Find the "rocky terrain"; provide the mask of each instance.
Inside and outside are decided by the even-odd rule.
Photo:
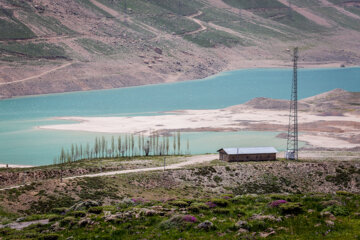
[[[202,78],[224,70],[252,67],[279,67],[290,66],[289,49],[296,45],[300,47],[301,57],[301,66],[321,66],[360,65],[359,42],[354,40],[360,38],[360,14],[358,1],[332,0],[294,0],[290,6],[286,0],[263,1],[229,0],[194,0],[176,1],[134,0],[130,1],[106,0],[1,0],[0,6],[0,94],[2,98],[25,95],[113,88]]]

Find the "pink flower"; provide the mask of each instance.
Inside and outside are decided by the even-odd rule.
[[[276,200],[274,201],[269,204],[271,208],[272,207],[276,207],[282,204],[287,203],[287,201],[285,200]]]
[[[182,217],[183,221],[188,222],[194,223],[197,222],[197,218],[191,215],[186,215]]]
[[[141,198],[132,198],[131,200],[135,203],[143,203],[145,200]]]
[[[205,204],[211,208],[217,207],[217,205],[215,203],[211,202],[206,202]]]

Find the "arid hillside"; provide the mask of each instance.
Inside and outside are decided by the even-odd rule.
[[[278,67],[289,66],[291,58],[287,50],[299,45],[301,54],[301,66],[321,66],[359,65],[360,36],[360,1],[332,0],[292,0],[290,5],[287,0],[163,0],[41,0],[0,0],[0,97],[4,98],[25,95],[113,88],[202,78],[221,71],[249,67]]]

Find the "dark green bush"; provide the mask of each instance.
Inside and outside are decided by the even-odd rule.
[[[103,212],[103,208],[102,206],[98,206],[96,207],[90,207],[88,210],[89,213],[97,214],[101,214]]]
[[[210,201],[220,207],[224,207],[228,206],[229,202],[227,200],[223,199],[211,199]]]
[[[324,209],[323,212],[327,212],[326,211],[331,213],[336,216],[348,216],[350,214],[349,210],[345,207],[343,206],[333,205],[331,206],[330,206]]]
[[[71,226],[75,224],[76,223],[76,219],[73,217],[69,216],[67,217],[66,217],[60,221],[60,226],[64,227],[65,226]]]
[[[261,231],[262,231],[268,228],[268,224],[264,221],[260,220],[254,220],[256,221],[251,221],[249,224],[249,230],[254,232]]]
[[[86,212],[84,211],[75,211],[68,214],[75,217],[85,217],[86,216]]]
[[[221,214],[226,215],[230,214],[230,210],[229,209],[219,208],[214,208],[213,211],[215,214]]]
[[[209,206],[203,203],[194,203],[190,206],[193,206],[203,210],[205,210],[209,209]]]
[[[67,210],[67,208],[63,207],[59,208],[54,208],[50,211],[53,213],[58,214],[65,214]]]
[[[337,191],[336,194],[342,196],[353,196],[353,194],[349,192],[343,191]]]
[[[178,201],[174,201],[170,202],[171,205],[179,207],[187,207],[189,205],[188,202],[187,202],[180,200],[176,200]]]
[[[47,235],[43,235],[39,238],[42,240],[56,240],[60,238],[61,237],[57,234],[45,234]]]
[[[298,214],[303,212],[303,208],[301,204],[296,202],[287,202],[287,203],[279,205],[279,207],[280,211],[284,214]]]

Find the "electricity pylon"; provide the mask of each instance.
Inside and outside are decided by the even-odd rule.
[[[293,59],[293,77],[291,93],[290,105],[289,124],[288,131],[287,144],[286,159],[291,160],[298,160],[298,89],[297,72],[298,64],[297,66],[298,58],[298,47],[294,48]]]

